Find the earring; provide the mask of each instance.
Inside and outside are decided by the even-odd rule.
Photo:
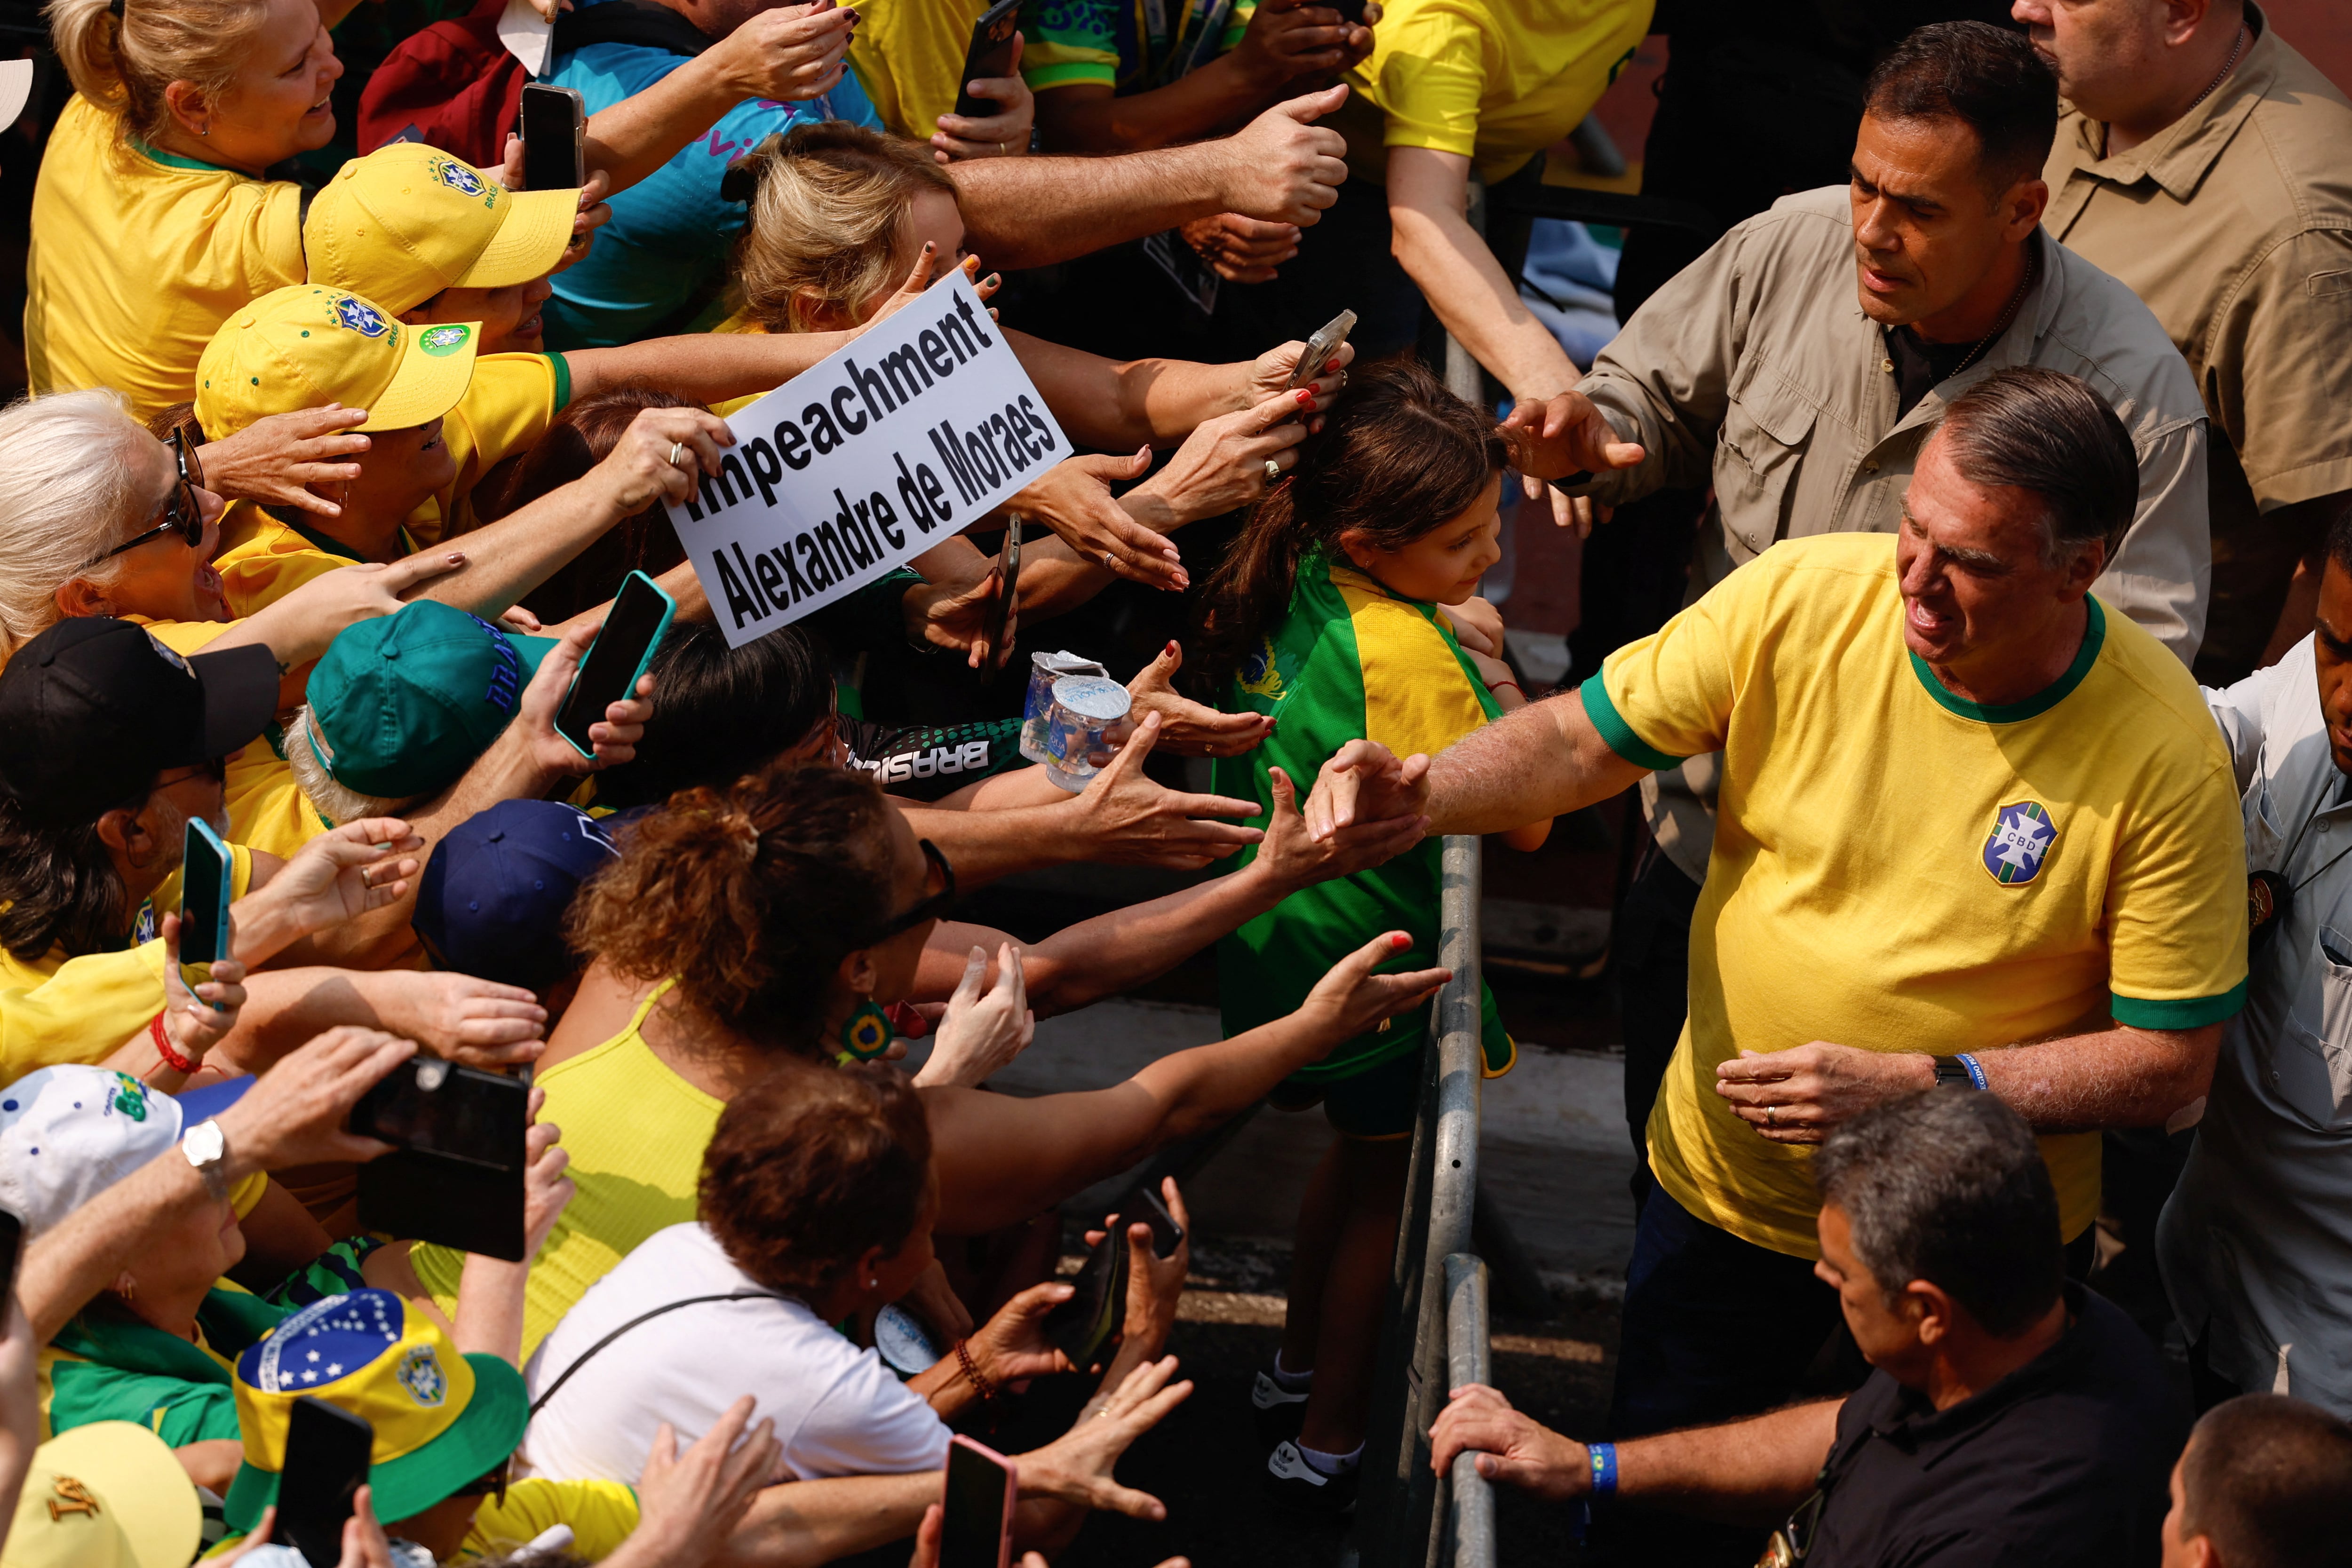
[[[126,1305],[135,1301],[137,1293],[136,1280],[126,1272],[119,1276],[111,1290]]]
[[[868,997],[864,997],[839,1030],[840,1062],[870,1061],[881,1055],[896,1039],[896,1033],[886,1013]]]

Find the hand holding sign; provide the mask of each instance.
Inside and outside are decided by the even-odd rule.
[[[859,590],[990,512],[1068,454],[1069,444],[993,322],[966,273],[954,271],[839,351],[724,423],[731,436],[698,434],[698,485],[662,485],[671,518],[731,647],[737,646]]]
[[[620,515],[632,516],[660,500],[674,506],[688,500],[700,476],[720,473],[720,448],[733,446],[736,439],[724,421],[704,411],[688,408],[646,409],[636,415],[615,447],[588,477],[605,486]]]

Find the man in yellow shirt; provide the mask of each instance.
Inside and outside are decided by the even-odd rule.
[[[1430,765],[1355,741],[1327,765],[1307,814],[1311,829],[1424,810],[1443,832],[1486,831],[1606,799],[1681,757],[1724,752],[1718,826],[1692,934],[1689,1016],[1648,1129],[1655,1187],[1641,1216],[1629,1274],[1612,1429],[1628,1436],[1746,1415],[1786,1402],[1837,1322],[1837,1297],[1812,1276],[1818,1244],[1808,1147],[1864,1108],[1931,1086],[1996,1093],[2042,1133],[2067,1238],[2085,1245],[2099,1196],[2097,1127],[2160,1124],[2206,1091],[2222,1024],[2242,1003],[2246,971],[2243,849],[2230,761],[2189,675],[2153,638],[2088,591],[2134,510],[2137,465],[2121,423],[2088,385],[2055,371],[2011,367],[1957,398],[1920,460],[1897,536],[1833,535],[1784,542],[1732,574],[1655,635],[1618,651],[1586,685],[1479,731]],[[1521,463],[1543,474],[1556,457],[1529,443]]]

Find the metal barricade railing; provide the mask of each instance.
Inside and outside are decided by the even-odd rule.
[[[1412,1136],[1409,1179],[1373,1385],[1373,1427],[1368,1437],[1355,1534],[1358,1560],[1368,1568],[1489,1568],[1496,1563],[1492,1501],[1487,1484],[1465,1459],[1444,1479],[1432,1473],[1428,1431],[1454,1383],[1488,1376],[1485,1269],[1473,1253],[1483,1061],[1479,917],[1482,843],[1476,837],[1449,836],[1443,841],[1439,962],[1454,976],[1434,999],[1421,1108]]]

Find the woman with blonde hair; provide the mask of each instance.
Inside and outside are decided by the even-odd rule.
[[[34,392],[110,386],[127,394],[141,419],[192,396],[198,357],[217,327],[235,308],[276,287],[305,281],[300,187],[265,176],[271,165],[325,145],[336,130],[328,95],[342,71],[328,33],[352,0],[47,0],[54,47],[77,89],[47,144],[33,204],[25,342]]]

